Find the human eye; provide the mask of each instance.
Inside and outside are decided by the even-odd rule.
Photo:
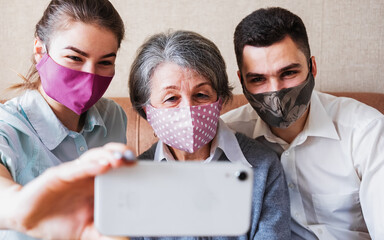
[[[68,55],[67,58],[73,61],[77,62],[81,62],[82,60],[80,57],[71,55]]]
[[[203,93],[199,92],[201,93],[197,93],[195,96],[196,98],[201,99],[206,99],[210,97],[209,94]]]
[[[284,78],[289,78],[293,77],[297,75],[298,71],[294,70],[288,70],[290,71],[286,71],[281,74],[281,77]]]
[[[115,64],[111,61],[102,61],[98,63],[101,65],[108,66],[113,65]]]
[[[166,96],[164,99],[164,103],[174,103],[177,99],[177,97],[175,96]]]
[[[253,77],[248,80],[248,83],[251,84],[260,85],[264,83],[266,79],[264,78],[266,77],[258,76],[257,77]]]
[[[193,95],[194,102],[198,104],[205,104],[209,102],[215,101],[217,97],[214,93],[215,92],[208,91],[206,92],[199,92]]]

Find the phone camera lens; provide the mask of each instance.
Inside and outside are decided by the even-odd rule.
[[[248,177],[248,176],[247,172],[243,171],[240,171],[236,173],[237,178],[241,181],[245,181]]]

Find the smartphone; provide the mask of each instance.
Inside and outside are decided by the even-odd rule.
[[[94,215],[96,227],[101,234],[113,236],[231,236],[238,236],[244,234],[249,230],[251,217],[253,170],[244,165],[227,162],[213,162],[204,164],[200,162],[157,162],[145,161],[139,161],[133,166],[120,168],[111,170],[104,174],[96,177],[95,182],[95,196]]]

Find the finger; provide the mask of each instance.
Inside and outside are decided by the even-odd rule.
[[[58,178],[65,181],[72,181],[72,182],[91,177],[101,174],[109,170],[113,166],[115,159],[112,152],[106,149],[100,148],[96,148],[88,151],[82,155],[79,159],[66,163],[64,163],[56,167],[48,169],[46,172],[53,178]]]
[[[112,167],[115,168],[119,167],[123,165],[131,165],[136,163],[137,159],[133,152],[130,150],[124,150],[126,151],[122,152],[117,151],[113,152],[114,158],[117,160],[113,162],[112,163]]]
[[[123,144],[115,143],[109,143],[102,147],[91,149],[86,152],[78,159],[69,163],[61,164],[56,170],[59,177],[66,181],[75,181],[89,177],[93,177],[101,174],[106,172],[111,168],[117,168],[123,165],[132,165],[136,162],[131,159],[135,159],[135,155]],[[129,161],[124,160],[126,157]],[[124,157],[119,157],[122,155]]]
[[[125,144],[117,143],[108,143],[103,147],[105,148],[112,151],[117,151],[122,152],[128,149],[128,148]]]
[[[129,165],[135,162],[136,162],[136,157],[132,150],[127,147],[126,145],[117,143],[110,143],[104,146],[104,147],[108,149],[113,152],[114,158],[117,160],[113,162],[112,163],[112,167],[118,167],[124,164],[125,165]]]

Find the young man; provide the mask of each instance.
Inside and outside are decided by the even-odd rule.
[[[249,104],[225,114],[223,118],[231,128],[259,140],[273,149],[280,155],[290,193],[293,239],[378,239],[384,237],[384,229],[382,225],[384,221],[384,192],[382,186],[384,179],[384,116],[374,109],[352,99],[339,98],[313,90],[317,69],[315,58],[311,56],[305,26],[299,17],[284,9],[278,8],[269,8],[255,11],[240,22],[236,29],[234,38],[235,50],[239,69],[238,75]]]

